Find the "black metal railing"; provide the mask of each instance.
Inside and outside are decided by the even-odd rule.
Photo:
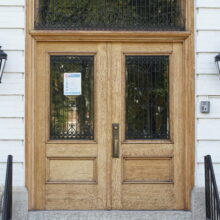
[[[2,220],[8,220],[12,219],[12,183],[13,165],[13,159],[12,155],[10,155],[8,156],[7,165],[6,174],[5,185],[3,197],[3,205],[2,216]]]
[[[215,175],[213,167],[212,160],[210,155],[206,155],[208,156],[205,156],[205,190],[206,208],[206,220],[219,220],[220,218],[220,202],[218,190],[216,182]]]

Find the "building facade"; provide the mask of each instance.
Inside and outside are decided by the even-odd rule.
[[[14,155],[14,186],[23,186],[31,184],[27,173],[25,181],[25,166],[30,167],[29,151],[25,150],[25,121],[26,121],[26,127],[30,128],[30,120],[25,120],[28,113],[28,108],[25,109],[25,101],[30,105],[32,96],[25,91],[25,78],[29,73],[25,72],[25,55],[30,48],[30,36],[26,36],[26,30],[31,28],[26,15],[31,16],[29,12],[27,12],[29,1],[25,4],[25,0],[14,0],[8,1],[0,0],[0,44],[4,50],[8,55],[5,71],[0,88],[0,184],[3,185],[5,176],[6,160],[8,154]],[[198,0],[194,2],[194,21],[195,25],[194,30],[194,43],[190,45],[195,47],[195,51],[193,55],[195,58],[195,68],[194,72],[195,86],[195,93],[191,95],[193,101],[195,96],[195,109],[194,114],[195,124],[195,147],[191,152],[194,156],[194,170],[193,174],[194,178],[194,182],[193,187],[204,187],[204,155],[208,154],[212,155],[216,174],[217,181],[220,185],[220,149],[219,151],[220,137],[219,133],[220,125],[220,83],[219,74],[214,62],[214,58],[220,51],[220,25],[218,21],[220,17],[220,4],[218,0]],[[65,49],[68,55],[70,52],[71,45],[65,45],[65,43],[55,44],[51,47],[48,45],[52,44],[50,40],[44,36],[33,32],[31,36],[39,42],[39,48],[36,46],[33,50],[38,50],[39,54],[44,55],[43,48],[47,48],[53,55]],[[210,101],[210,113],[205,114],[200,112],[200,101]],[[98,50],[98,45],[95,49],[89,44],[88,39],[83,40],[88,42],[82,52],[91,55],[91,50]],[[161,52],[166,55],[169,46],[163,51],[163,46],[155,44],[155,48],[160,48],[157,52]],[[175,54],[182,50],[177,45],[171,48],[177,48],[171,51]],[[106,47],[112,47],[116,57],[118,48],[110,45]],[[128,49],[130,55],[136,53],[135,49]],[[45,65],[44,61],[40,60],[34,61]],[[142,55],[148,52],[140,48]],[[53,161],[51,166],[60,166]],[[33,204],[29,205],[30,209],[35,207],[33,200]],[[64,41],[70,41],[66,35]],[[53,40],[54,41],[59,41],[59,36]],[[50,42],[47,46],[42,42]],[[127,163],[132,165],[131,161],[127,161]],[[175,59],[175,63],[181,62]],[[58,48],[53,51],[54,46]],[[179,68],[174,65],[172,68]],[[94,39],[94,35],[89,37]],[[26,67],[26,71],[31,68]],[[56,209],[60,209],[55,204]],[[49,209],[53,206],[49,204]],[[183,36],[178,38],[182,40]],[[117,93],[117,87],[114,92]],[[88,157],[83,155],[84,159]],[[30,59],[26,59],[30,63]],[[120,64],[114,63],[116,66]],[[177,100],[175,104],[179,104]],[[30,133],[27,137],[30,138]],[[56,159],[56,156],[51,157]],[[83,163],[81,165],[88,165]],[[26,100],[27,96],[29,101]],[[109,53],[108,51],[103,53]],[[90,167],[89,159],[88,163]]]

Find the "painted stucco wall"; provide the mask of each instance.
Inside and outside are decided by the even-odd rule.
[[[206,154],[211,154],[215,165],[215,170],[217,175],[217,179],[220,185],[220,79],[214,61],[214,57],[220,50],[220,0],[197,0],[195,3],[196,7],[195,11],[196,25],[196,71],[195,75],[196,79],[196,104],[197,108],[196,113],[196,170],[195,177],[197,186],[202,186],[204,183],[204,171],[203,156]],[[6,160],[8,154],[14,154],[14,185],[24,185],[24,68],[25,16],[24,0],[0,0],[0,44],[8,55],[8,59],[2,84],[0,84],[0,185],[4,183]],[[201,114],[199,111],[199,102],[202,100],[209,100],[211,103],[211,110],[210,114]]]

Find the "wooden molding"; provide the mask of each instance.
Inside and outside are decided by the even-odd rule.
[[[75,31],[39,31],[33,30],[28,33],[37,41],[78,41],[101,42],[116,42],[114,41],[121,42],[172,42],[183,41],[187,39],[191,34],[192,33],[188,31],[178,32],[152,32],[136,31],[138,32],[130,31]]]
[[[190,209],[191,205],[191,193],[194,186],[195,161],[195,44],[194,13],[195,7],[194,0],[186,0],[186,28],[191,31],[191,34],[184,43],[184,58],[183,58],[185,62],[183,67],[186,74],[185,84],[184,89],[185,87],[185,102],[190,104],[185,106],[185,111],[184,109],[185,115],[185,148],[186,146],[185,155],[185,176],[186,176],[185,180],[186,196],[185,194],[186,202],[186,209]]]

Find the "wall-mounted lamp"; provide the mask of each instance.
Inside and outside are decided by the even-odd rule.
[[[215,58],[215,61],[220,75],[220,52]]]
[[[7,58],[7,54],[2,50],[1,49],[1,45],[0,47],[0,84],[2,79],[2,78],[5,65]]]

